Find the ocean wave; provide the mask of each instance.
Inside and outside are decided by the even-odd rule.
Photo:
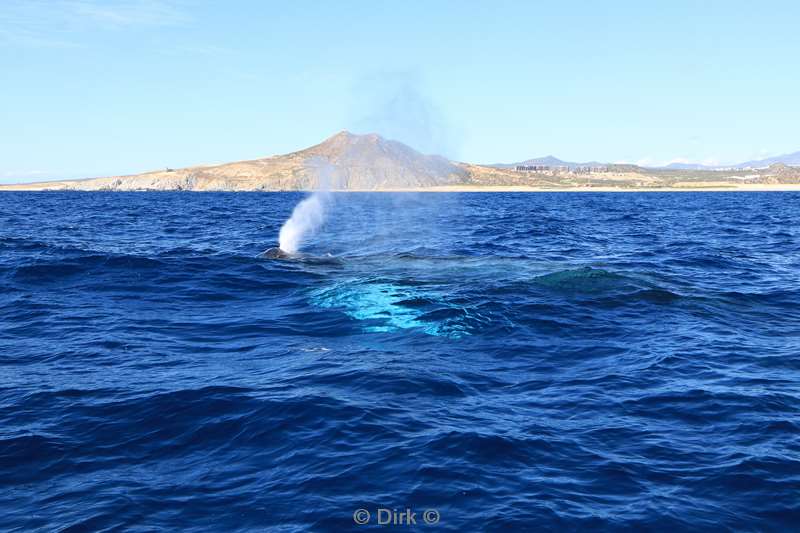
[[[797,282],[797,194],[715,196],[710,194],[440,194],[401,201],[389,195],[343,195],[331,209],[328,221],[294,259],[259,259],[302,194],[34,194],[12,201],[0,194],[0,486],[1,523],[9,530],[351,530],[357,508],[438,509],[443,530],[791,530],[799,520],[800,298]]]

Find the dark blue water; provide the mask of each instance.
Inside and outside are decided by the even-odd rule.
[[[389,511],[411,509],[421,531],[425,510],[438,512],[438,530],[797,530],[800,525],[800,195],[791,193],[361,194],[336,195],[326,224],[295,261],[259,259],[302,194],[130,193],[2,193],[0,197],[0,530],[276,531],[360,530],[353,513],[365,508],[373,525]]]

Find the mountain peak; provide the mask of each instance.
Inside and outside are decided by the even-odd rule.
[[[354,134],[349,131],[345,129],[342,130],[336,133],[327,139],[325,141],[340,138],[349,138],[354,136]]]
[[[398,141],[386,139],[377,133],[355,134],[346,130],[342,130],[317,145],[293,154],[302,159],[304,167],[316,175],[320,172],[329,179],[335,188],[359,188],[363,189],[441,185],[456,182],[465,176],[464,170],[441,156],[425,155]]]
[[[380,144],[396,142],[388,140],[376,133],[358,134],[353,133],[347,130],[341,130],[323,141],[319,144],[309,148],[314,149],[322,147],[334,147],[343,148],[349,146],[361,144]]]
[[[343,129],[331,136],[325,140],[340,139],[357,139],[361,138],[378,139],[383,139],[382,136],[374,132],[367,133],[361,134],[354,133],[346,129]]]

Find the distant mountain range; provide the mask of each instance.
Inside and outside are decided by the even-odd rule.
[[[653,167],[656,168],[660,168],[678,170],[716,170],[721,167],[705,165],[696,163],[689,163],[675,162],[662,167]]]
[[[539,166],[562,167],[574,168],[587,166],[591,167],[604,165],[604,163],[593,161],[583,163],[569,162],[561,160],[549,154],[548,156],[531,159],[515,163],[507,164],[493,164],[488,166],[496,168],[511,169],[515,168],[517,166]]]
[[[800,166],[800,151],[759,160],[748,161],[737,165],[737,168],[764,168],[774,164],[784,164],[790,166]]]
[[[800,166],[800,151],[758,160],[748,161],[733,165],[707,165],[696,163],[672,163],[665,166],[648,167],[676,170],[709,170],[732,169],[755,169],[766,168],[774,164],[782,164],[790,166]],[[573,168],[587,166],[593,167],[608,164],[595,161],[582,163],[566,162],[551,155],[508,164],[494,164],[489,166],[496,168],[512,169],[518,166],[537,166],[566,167]]]

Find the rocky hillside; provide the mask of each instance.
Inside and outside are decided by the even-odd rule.
[[[399,142],[384,139],[377,134],[357,135],[343,131],[317,145],[294,153],[226,164],[159,171],[135,175],[27,184],[16,186],[0,186],[0,189],[50,190],[227,190],[232,191],[255,190],[304,190],[322,188],[359,190],[415,188],[458,184],[468,181],[468,173],[463,167],[440,156],[422,154]]]
[[[354,189],[361,190],[395,188],[409,188],[448,185],[463,183],[467,177],[466,171],[460,166],[440,156],[434,155],[424,155],[399,142],[387,140],[376,134],[355,135],[345,131],[337,134],[320,144],[294,154],[302,158],[309,174],[315,176],[317,182],[315,186],[329,186],[335,189]]]

